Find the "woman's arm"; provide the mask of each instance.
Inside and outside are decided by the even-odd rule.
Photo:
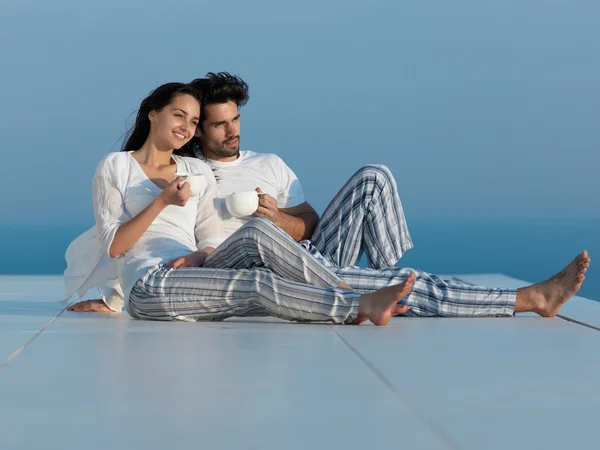
[[[168,267],[174,268],[193,267],[198,267],[202,266],[206,258],[218,245],[224,241],[226,237],[222,221],[215,207],[216,189],[216,183],[212,171],[205,163],[195,160],[191,169],[192,172],[200,172],[204,173],[206,182],[198,196],[197,210],[195,227],[194,231],[198,250],[187,255],[177,258],[169,263]]]
[[[124,203],[119,181],[123,169],[120,165],[120,159],[114,155],[109,155],[98,165],[93,182],[93,196],[94,214],[101,244],[104,250],[110,257],[115,258],[131,248],[140,238],[164,208],[171,204],[181,206],[185,205],[190,196],[190,186],[185,182],[180,189],[178,184],[184,179],[179,177],[169,184],[147,207],[134,217],[128,220],[128,216],[125,212]]]
[[[160,213],[169,205],[185,206],[190,196],[191,191],[188,183],[184,183],[180,189],[179,184],[184,181],[184,177],[179,177],[173,181],[153,200],[151,204],[130,220],[120,225],[116,232],[109,249],[109,254],[112,258],[117,257],[134,246]]]

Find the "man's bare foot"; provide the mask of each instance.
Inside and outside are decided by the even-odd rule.
[[[551,278],[543,282],[524,288],[517,290],[517,298],[515,306],[515,312],[524,312],[529,311],[534,312],[544,317],[554,317],[558,312],[561,306],[574,295],[575,295],[580,288],[585,278],[585,274],[589,266],[591,260],[586,250],[584,250],[566,267],[560,272]]]
[[[385,325],[390,321],[391,317],[408,311],[409,307],[405,305],[397,305],[400,300],[411,292],[416,277],[415,273],[411,273],[401,284],[387,287],[379,290],[370,294],[362,295],[360,299],[358,315],[356,319],[353,323],[358,325],[368,319],[375,325]]]
[[[114,312],[101,300],[85,300],[87,301],[82,301],[72,305],[67,308],[68,311],[81,312]]]

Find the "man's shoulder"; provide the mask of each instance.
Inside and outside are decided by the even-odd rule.
[[[277,154],[271,153],[259,153],[249,150],[240,151],[241,161],[242,163],[255,164],[268,164],[273,165],[278,164],[283,161]]]

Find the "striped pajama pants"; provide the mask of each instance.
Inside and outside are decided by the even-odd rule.
[[[249,222],[232,235],[209,255],[201,268],[168,269],[164,264],[152,268],[135,284],[129,297],[128,312],[134,318],[154,320],[221,320],[235,316],[272,316],[295,321],[330,321],[336,323],[352,322],[357,316],[360,293],[336,287],[342,282],[338,276],[307,252],[285,232],[265,219],[256,219]]]
[[[516,289],[494,289],[447,280],[418,270],[394,267],[403,254],[413,246],[394,176],[386,166],[373,164],[362,167],[347,182],[328,205],[311,239],[299,242],[305,249],[355,290],[362,293],[368,293],[387,286],[400,283],[413,271],[417,276],[412,292],[403,302],[411,308],[404,316],[433,316],[474,317],[509,316],[513,314],[516,297]],[[356,266],[364,252],[369,268],[361,268]]]
[[[358,170],[348,181],[336,195],[325,210],[310,240],[301,241],[300,244],[325,265],[331,267],[347,267],[357,265],[364,252],[369,268],[378,269],[393,267],[406,251],[414,247],[407,225],[396,182],[390,170],[384,165],[367,165]]]
[[[411,307],[405,316],[453,316],[472,317],[512,315],[516,298],[516,289],[494,289],[447,280],[418,270],[393,267],[408,249],[413,246],[395,180],[390,170],[384,165],[367,165],[357,171],[336,195],[324,212],[317,227],[310,240],[300,241],[302,246],[355,290],[362,293],[368,293],[387,286],[400,283],[413,271],[417,276],[412,293],[402,302]],[[361,268],[356,266],[364,252],[369,268]]]
[[[202,268],[169,269],[162,265],[152,268],[135,285],[129,298],[128,311],[135,318],[155,320],[221,320],[235,316],[272,316],[295,321],[330,321],[336,323],[347,323],[356,318],[360,295],[388,285],[400,283],[413,271],[418,275],[413,290],[402,302],[411,306],[407,315],[426,316],[452,316],[475,317],[512,315],[514,309],[515,291],[473,286],[444,280],[420,271],[398,268],[378,269],[363,269],[356,267],[335,267],[330,261],[327,267],[322,263],[323,253],[312,255],[286,233],[265,219],[255,219],[242,227],[209,255]],[[387,253],[387,259],[411,247],[398,238],[397,249]],[[337,287],[343,280],[354,286],[355,292]],[[333,246],[336,250],[350,248],[342,244]]]

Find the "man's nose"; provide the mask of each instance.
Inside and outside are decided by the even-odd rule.
[[[227,134],[227,137],[239,135],[239,128],[236,124],[230,123],[227,126],[226,130]]]

